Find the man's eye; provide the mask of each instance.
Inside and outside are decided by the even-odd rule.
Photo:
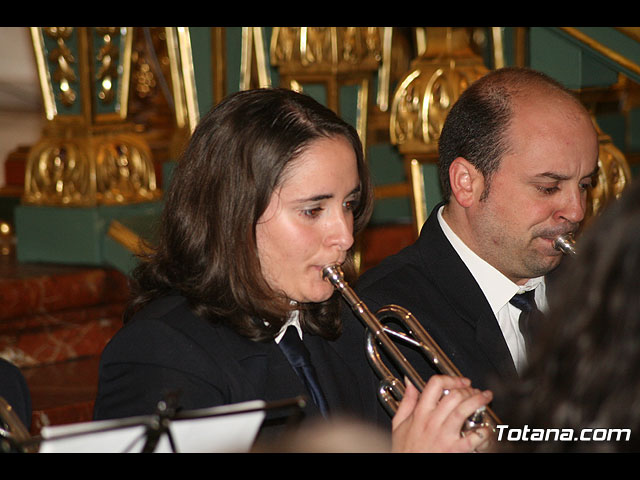
[[[589,180],[580,184],[580,188],[583,190],[588,190],[592,188],[594,186],[594,182],[590,179]]]
[[[554,193],[558,191],[560,189],[556,186],[548,187],[542,186],[538,186],[537,188],[542,194],[549,195]]]

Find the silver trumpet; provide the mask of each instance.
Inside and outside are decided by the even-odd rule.
[[[558,250],[567,255],[574,256],[577,252],[576,247],[576,243],[574,239],[572,234],[567,234],[565,235],[561,235],[556,238],[553,243],[553,247]]]
[[[378,343],[382,346],[383,350],[399,370],[403,374],[422,392],[425,386],[425,382],[412,365],[400,351],[392,338],[418,348],[426,358],[440,373],[451,376],[462,377],[461,373],[417,320],[408,310],[396,305],[387,305],[379,309],[375,315],[367,307],[344,279],[343,271],[339,265],[330,265],[323,268],[323,278],[328,281],[338,290],[357,316],[366,326],[366,352],[370,364],[380,380],[378,396],[389,415],[394,415],[405,392],[404,383],[393,375],[383,361],[378,350]],[[482,427],[489,427],[495,432],[497,425],[502,423],[489,407],[482,407],[467,419],[462,429],[462,433]],[[384,325],[383,320],[392,318],[406,329],[406,333]]]

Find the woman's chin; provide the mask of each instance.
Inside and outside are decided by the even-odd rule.
[[[326,285],[321,285],[315,288],[310,288],[307,292],[302,292],[299,296],[300,298],[295,300],[301,303],[320,303],[328,300],[333,295],[334,291],[333,287],[328,284]]]

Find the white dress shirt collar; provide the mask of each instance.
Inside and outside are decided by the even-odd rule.
[[[302,330],[300,325],[299,314],[299,310],[295,310],[291,312],[291,313],[286,323],[285,323],[275,339],[275,343],[279,343],[284,335],[288,327],[292,325],[296,328],[301,340],[303,337]]]
[[[524,285],[520,286],[509,279],[494,267],[481,258],[466,245],[448,225],[442,216],[442,209],[445,207],[441,207],[437,214],[440,225],[445,235],[469,270],[483,292],[494,314],[504,307],[514,295],[528,290],[535,289],[539,286],[544,284],[544,277],[538,277],[530,279]],[[538,300],[539,295],[544,293],[544,288],[540,291],[536,291],[536,302]]]

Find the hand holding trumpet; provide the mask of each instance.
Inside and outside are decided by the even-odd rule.
[[[410,381],[406,381],[406,392],[392,421],[392,452],[416,453],[425,452],[451,453],[478,452],[488,450],[492,443],[493,435],[488,427],[478,428],[461,437],[460,432],[467,418],[477,410],[487,405],[494,398],[490,391],[481,391],[471,387],[470,381],[466,378],[443,375],[433,375],[429,380],[421,394]]]

